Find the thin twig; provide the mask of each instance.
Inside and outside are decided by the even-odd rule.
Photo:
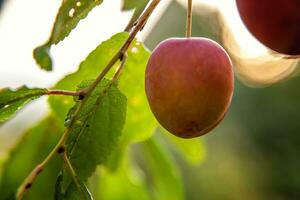
[[[74,96],[79,96],[80,94],[80,92],[78,91],[74,92],[76,91],[59,90],[48,90],[46,94],[47,95],[59,95]]]
[[[70,174],[72,177],[77,186],[80,188],[80,185],[77,178],[77,175],[73,167],[72,166],[72,165],[68,157],[66,152],[63,153],[63,158],[64,162],[66,165],[70,173]]]
[[[148,2],[149,1],[142,1],[138,8],[135,9],[133,14],[131,18],[124,31],[130,32],[130,30],[131,30],[133,26],[135,26],[137,20],[140,16],[142,12],[143,12],[145,7],[147,6]]]
[[[188,0],[187,16],[186,17],[186,36],[187,38],[191,37],[192,23],[192,0]]]
[[[77,119],[77,115],[81,110],[83,106],[82,100],[81,102],[77,108],[74,113],[75,116],[71,119],[70,125],[66,128],[62,136],[59,141],[56,145],[44,160],[33,169],[32,171],[23,182],[19,188],[16,196],[17,200],[21,200],[28,189],[30,189],[34,181],[39,174],[44,168],[45,166],[52,158],[56,153],[60,154],[64,152],[65,150],[65,145],[64,145],[70,133],[70,126],[71,128]]]
[[[71,128],[77,120],[78,116],[90,94],[96,87],[101,81],[108,72],[118,60],[121,60],[122,62],[114,77],[117,78],[119,75],[124,65],[125,61],[124,57],[130,45],[134,39],[137,33],[144,27],[146,22],[153,11],[161,0],[152,0],[152,1],[145,11],[141,15],[138,20],[131,32],[128,38],[123,45],[107,65],[101,72],[91,85],[85,89],[78,92],[79,96],[82,96],[81,100],[72,118],[69,126],[65,130],[61,138],[57,144],[54,148],[42,163],[38,164],[26,178],[19,188],[16,196],[17,200],[21,200],[26,192],[31,186],[38,175],[44,168],[45,166],[51,159],[56,153],[63,153],[65,150],[64,145],[70,133]],[[52,93],[57,93],[56,91]],[[57,92],[61,94],[61,92]],[[67,93],[70,94],[72,93]]]
[[[98,84],[104,77],[107,73],[120,58],[125,54],[136,35],[142,28],[143,30],[143,28],[149,17],[160,1],[161,0],[153,0],[151,3],[142,14],[138,20],[137,21],[128,38],[123,45],[116,54],[110,61],[107,65],[101,72],[92,84],[87,88],[82,91],[84,95],[85,94],[89,94]]]
[[[115,82],[119,77],[125,65],[125,64],[127,57],[127,53],[125,53],[121,59],[121,63],[117,69],[117,70],[112,78],[112,81],[110,82]]]
[[[64,152],[63,155],[63,159],[65,164],[66,164],[68,171],[69,171],[72,178],[75,183],[76,186],[81,195],[83,195],[84,198],[84,194],[82,192],[80,184],[78,180],[78,177],[68,157],[66,152]]]
[[[19,188],[17,192],[16,198],[19,200],[21,200],[23,197],[26,191],[31,188],[32,185],[37,176],[43,171],[44,167],[51,159],[56,153],[59,153],[64,152],[64,148],[62,146],[66,138],[66,133],[68,129],[66,129],[66,130],[61,138],[57,144],[44,160],[34,168],[24,181]]]
[[[63,159],[66,166],[66,168],[69,172],[81,196],[81,199],[92,199],[91,196],[91,195],[84,183],[81,182],[72,165],[69,158],[68,157],[66,152],[64,152],[63,155]]]

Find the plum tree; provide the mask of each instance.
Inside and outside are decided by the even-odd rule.
[[[220,123],[229,107],[232,98],[234,81],[233,80],[233,71],[231,62],[229,57],[223,48],[218,44],[210,39],[202,38],[171,38],[160,43],[154,50],[148,62],[146,70],[145,87],[147,96],[151,110],[161,125],[174,135],[185,138],[190,138],[200,136],[208,132]]]
[[[266,46],[275,51],[283,54],[292,55],[300,55],[300,1],[298,0],[236,0],[238,10],[240,14],[242,20],[251,33],[261,42]]]

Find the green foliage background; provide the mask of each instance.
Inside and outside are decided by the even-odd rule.
[[[149,109],[144,92],[144,71],[151,50],[164,38],[184,36],[185,18],[185,10],[174,1],[169,7],[144,44],[136,41],[130,46],[124,70],[118,82],[108,89],[107,93],[102,95],[108,79],[113,75],[109,73],[84,108],[77,125],[73,127],[67,150],[83,185],[87,185],[94,199],[121,200],[163,200],[167,199],[178,200],[188,199],[193,200],[238,200],[242,199],[273,200],[300,199],[300,178],[299,174],[300,164],[298,157],[300,150],[299,124],[300,98],[298,88],[300,81],[298,77],[264,88],[248,88],[237,80],[231,108],[222,124],[208,135],[198,139],[185,140],[174,137],[159,127]],[[55,145],[68,123],[66,116],[72,115],[72,110],[78,101],[76,98],[61,96],[50,96],[49,101],[51,113],[35,126],[24,133],[3,164],[0,163],[0,200],[6,200],[13,196],[19,185],[35,165],[43,160]],[[96,47],[79,66],[77,71],[60,80],[54,87],[55,89],[74,90],[88,85],[91,81],[81,81],[94,79],[120,47],[129,35],[125,32],[116,34]],[[59,199],[82,199],[62,163],[58,155],[47,166],[24,199],[53,199],[55,193]],[[34,51],[35,58],[44,70],[52,70],[52,63],[49,49],[68,35],[80,19],[85,17],[94,6],[100,5],[103,1],[87,1],[73,19],[66,18],[70,7],[76,6],[76,1],[66,0],[61,9],[49,40]],[[210,17],[194,15],[193,35],[208,37],[220,42],[217,32]],[[14,112],[0,113],[0,123],[15,114],[26,103],[42,94],[44,89],[19,89],[13,95],[21,95],[24,91],[31,95],[21,98],[20,104],[12,107]],[[148,1],[126,0],[123,9],[127,10],[136,8],[133,19],[139,14]],[[0,98],[0,108],[5,108],[12,103]],[[5,91],[1,91],[2,97]],[[80,136],[84,133],[85,137]]]

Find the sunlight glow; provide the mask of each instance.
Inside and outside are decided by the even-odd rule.
[[[237,42],[240,46],[243,53],[247,55],[247,56],[254,57],[266,54],[267,53],[267,49],[260,42],[254,38],[244,25],[241,20],[238,11],[236,7],[235,0],[194,0],[194,4],[207,4],[215,7],[219,9],[223,15],[231,30],[234,35],[234,37]],[[178,1],[182,4],[186,4],[186,0],[180,0]]]

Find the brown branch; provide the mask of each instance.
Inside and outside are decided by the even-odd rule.
[[[142,14],[137,21],[128,38],[123,45],[107,65],[101,72],[92,84],[87,88],[83,90],[82,91],[84,95],[90,93],[98,84],[118,60],[121,59],[128,49],[130,45],[139,31],[142,30],[146,23],[149,17],[160,1],[161,0],[152,0],[151,4],[150,4]]]
[[[79,96],[80,94],[80,92],[71,91],[61,90],[48,90],[46,94],[47,95],[59,95],[74,96]]]
[[[36,178],[43,170],[45,166],[51,159],[56,153],[60,153],[64,152],[64,149],[63,144],[66,139],[66,134],[64,133],[60,140],[54,148],[44,160],[44,161],[37,165],[26,178],[18,189],[17,194],[16,196],[17,200],[21,200],[23,197],[26,191],[30,189],[33,183]],[[65,132],[68,130],[67,128]]]

